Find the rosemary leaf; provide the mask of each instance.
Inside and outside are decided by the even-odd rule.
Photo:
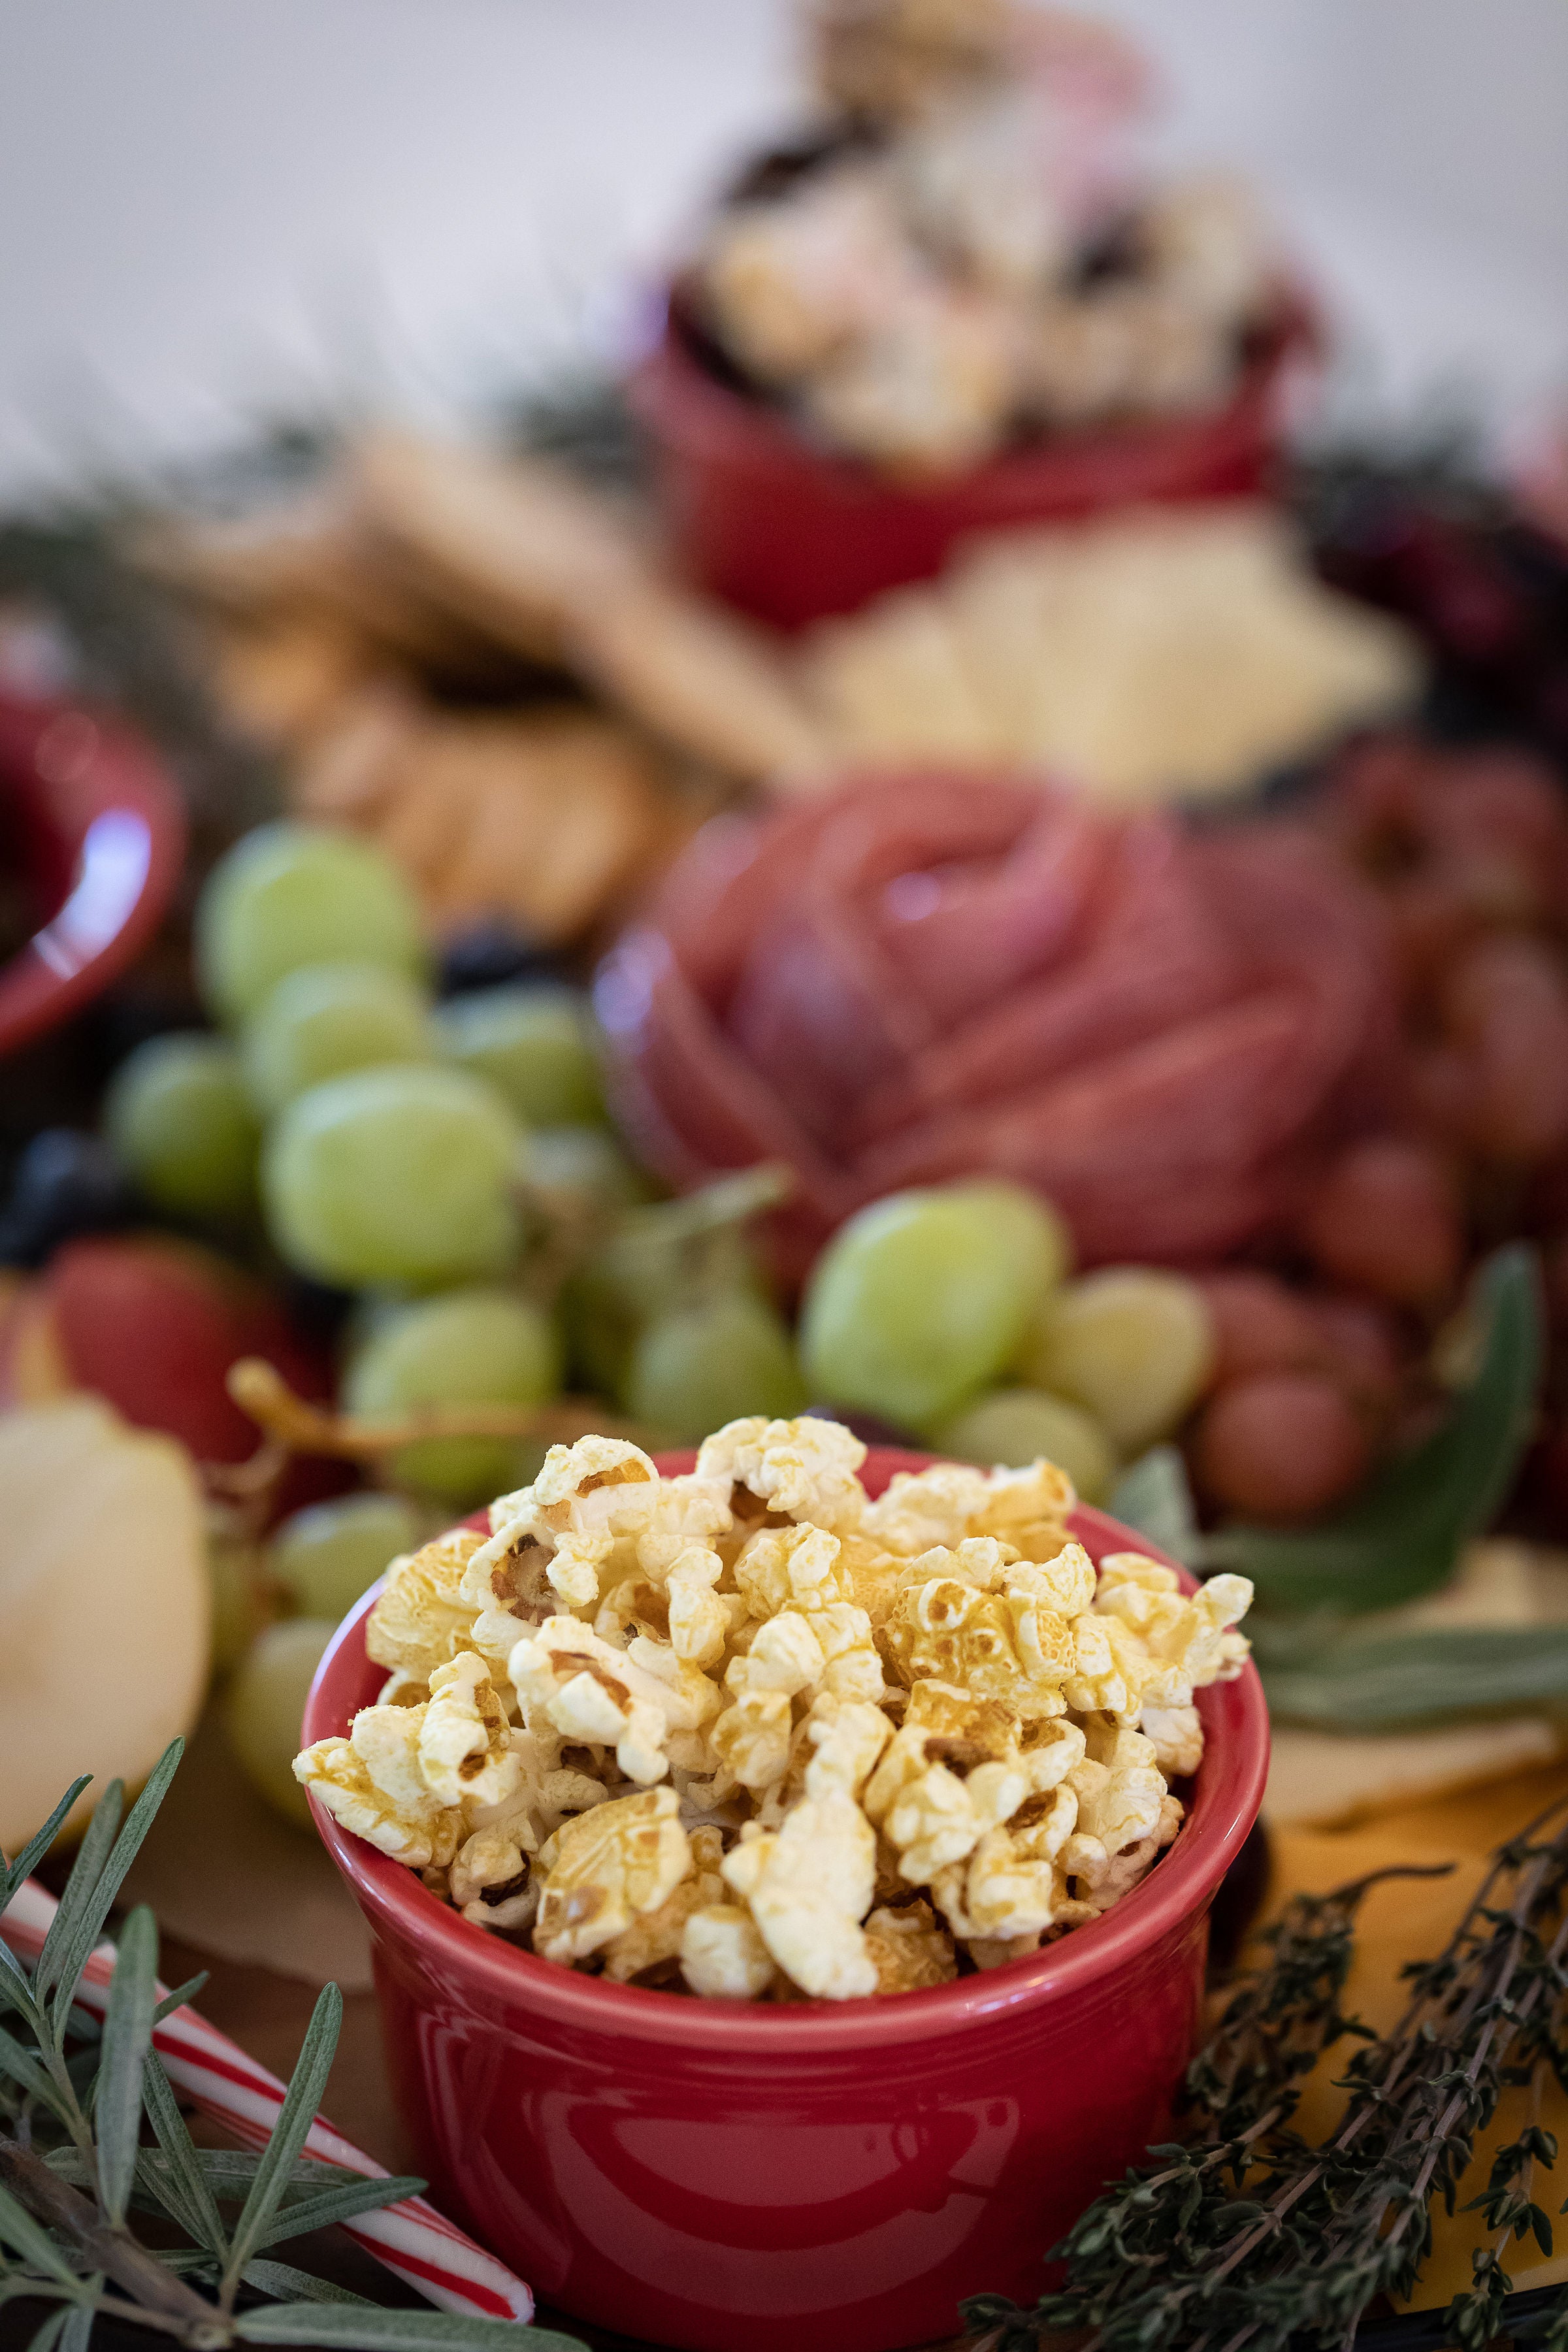
[[[135,2175],[142,2105],[142,2072],[151,2046],[159,1940],[153,1914],[145,1905],[130,1913],[120,1937],[115,1969],[110,1981],[97,2095],[93,2109],[100,2204],[107,2219],[117,2228],[123,2223]]]

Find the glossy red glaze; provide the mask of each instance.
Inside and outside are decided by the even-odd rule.
[[[1287,362],[1314,340],[1304,306],[1292,300],[1224,407],[1193,415],[1057,435],[1005,453],[952,478],[910,485],[813,446],[780,411],[719,381],[670,324],[629,380],[630,404],[652,438],[662,506],[688,569],[712,591],[760,618],[788,628],[857,609],[875,594],[939,572],[954,541],[975,533],[1034,523],[1072,520],[1132,503],[1257,495],[1268,488],[1278,449]]]
[[[1259,1810],[1268,1754],[1265,1701],[1253,1668],[1199,1696],[1209,1744],[1183,1832],[1147,1881],[1109,1915],[1028,1959],[927,1991],[877,2001],[741,2009],[600,1982],[533,1958],[470,1926],[425,1891],[413,1874],[341,1830],[312,1800],[317,1823],[371,1925],[388,2065],[399,2106],[437,2201],[519,2270],[543,2300],[583,2319],[696,2352],[876,2352],[953,2333],[959,2297],[994,2289],[1031,2301],[1044,2284],[1042,2254],[1089,2200],[1162,2133],[1199,2020],[1210,1901]],[[306,1740],[342,1733],[383,1679],[363,1651],[370,1593],[344,1623],[322,1661],[305,1711]],[[1074,1524],[1092,1556],[1144,1542],[1087,1507]],[[871,1492],[926,1457],[874,1448],[862,1474]]]
[[[155,929],[180,870],[184,846],[184,819],[174,788],[153,753],[129,730],[62,702],[0,695],[0,853],[28,886],[39,928],[0,969],[0,1054],[6,1053],[79,1011],[140,950]]]

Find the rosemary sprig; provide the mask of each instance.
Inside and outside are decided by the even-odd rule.
[[[199,1980],[157,1999],[157,1926],[145,1906],[124,1921],[101,2033],[75,2002],[81,1978],[121,1884],[179,1762],[182,1741],[166,1749],[122,1824],[122,1786],[113,1781],[93,1812],[40,1955],[30,1970],[0,1940],[0,2011],[19,2023],[0,2028],[0,2306],[16,2300],[51,2305],[29,2352],[86,2352],[95,2316],[130,2321],[197,2352],[249,2343],[335,2346],[370,2352],[584,2352],[574,2338],[510,2322],[382,2306],[266,2256],[288,2239],[421,2191],[425,2183],[411,2178],[360,2179],[301,2155],[336,2047],[342,2001],[335,1985],[323,1989],[271,2137],[259,2155],[197,2149],[151,2041],[158,2018],[199,1990]],[[71,1787],[40,1831],[8,1865],[0,1858],[0,1913],[49,1847],[87,1781]],[[174,2223],[189,2244],[149,2247],[132,2230],[131,2214],[148,2210]]]
[[[1355,1914],[1372,1879],[1322,1897],[1297,1896],[1273,1931],[1269,1965],[1241,1986],[1186,2078],[1193,2137],[1149,2151],[1153,2161],[1102,2194],[1051,2254],[1067,2265],[1066,2285],[1026,2312],[1004,2297],[976,2296],[963,2309],[993,2352],[1022,2352],[1046,2327],[1092,2331],[1083,2352],[1280,2352],[1285,2347],[1346,2347],[1376,2296],[1409,2297],[1431,2245],[1430,2206],[1440,2196],[1448,2210],[1503,2089],[1552,2075],[1568,2088],[1568,1800],[1497,1853],[1487,1878],[1441,1955],[1409,1967],[1410,2003],[1392,2033],[1376,2039],[1339,2007],[1352,1950]],[[1473,2285],[1448,2308],[1446,2341],[1476,2352],[1497,2334],[1509,2286],[1501,2258],[1509,2241],[1531,2234],[1546,2255],[1552,2227],[1531,2186],[1558,2153],[1553,2138],[1532,2121],[1495,2157],[1487,2189],[1470,2202],[1493,2241],[1475,2255]],[[1298,2083],[1327,2048],[1348,2034],[1364,2041],[1340,2080],[1349,2097],[1337,2130],[1316,2146],[1293,2128]],[[1568,2352],[1568,2294],[1531,2317],[1531,2340]]]

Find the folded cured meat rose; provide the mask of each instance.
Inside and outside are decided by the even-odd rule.
[[[1190,835],[1167,818],[1108,819],[1030,782],[924,772],[873,777],[773,818],[717,820],[682,855],[644,923],[625,936],[600,971],[595,1001],[611,1047],[617,1107],[648,1162],[679,1188],[767,1158],[791,1161],[801,1182],[779,1232],[784,1269],[802,1274],[825,1235],[863,1202],[897,1188],[989,1171],[1037,1185],[1070,1222],[1083,1262],[1203,1259],[1237,1247],[1283,1217],[1321,1150],[1367,1086],[1394,1034],[1386,942],[1372,898],[1319,847],[1284,824],[1260,823]]]

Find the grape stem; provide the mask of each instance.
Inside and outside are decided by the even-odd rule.
[[[312,1404],[294,1392],[274,1366],[260,1358],[246,1357],[231,1365],[226,1381],[230,1396],[263,1432],[263,1444],[247,1464],[208,1466],[220,1474],[215,1483],[244,1492],[271,1478],[289,1454],[305,1454],[369,1463],[411,1444],[432,1438],[460,1437],[513,1438],[536,1436],[567,1444],[589,1433],[641,1439],[650,1433],[608,1413],[595,1398],[566,1396],[534,1406],[477,1403],[416,1407],[399,1416],[353,1416]]]

